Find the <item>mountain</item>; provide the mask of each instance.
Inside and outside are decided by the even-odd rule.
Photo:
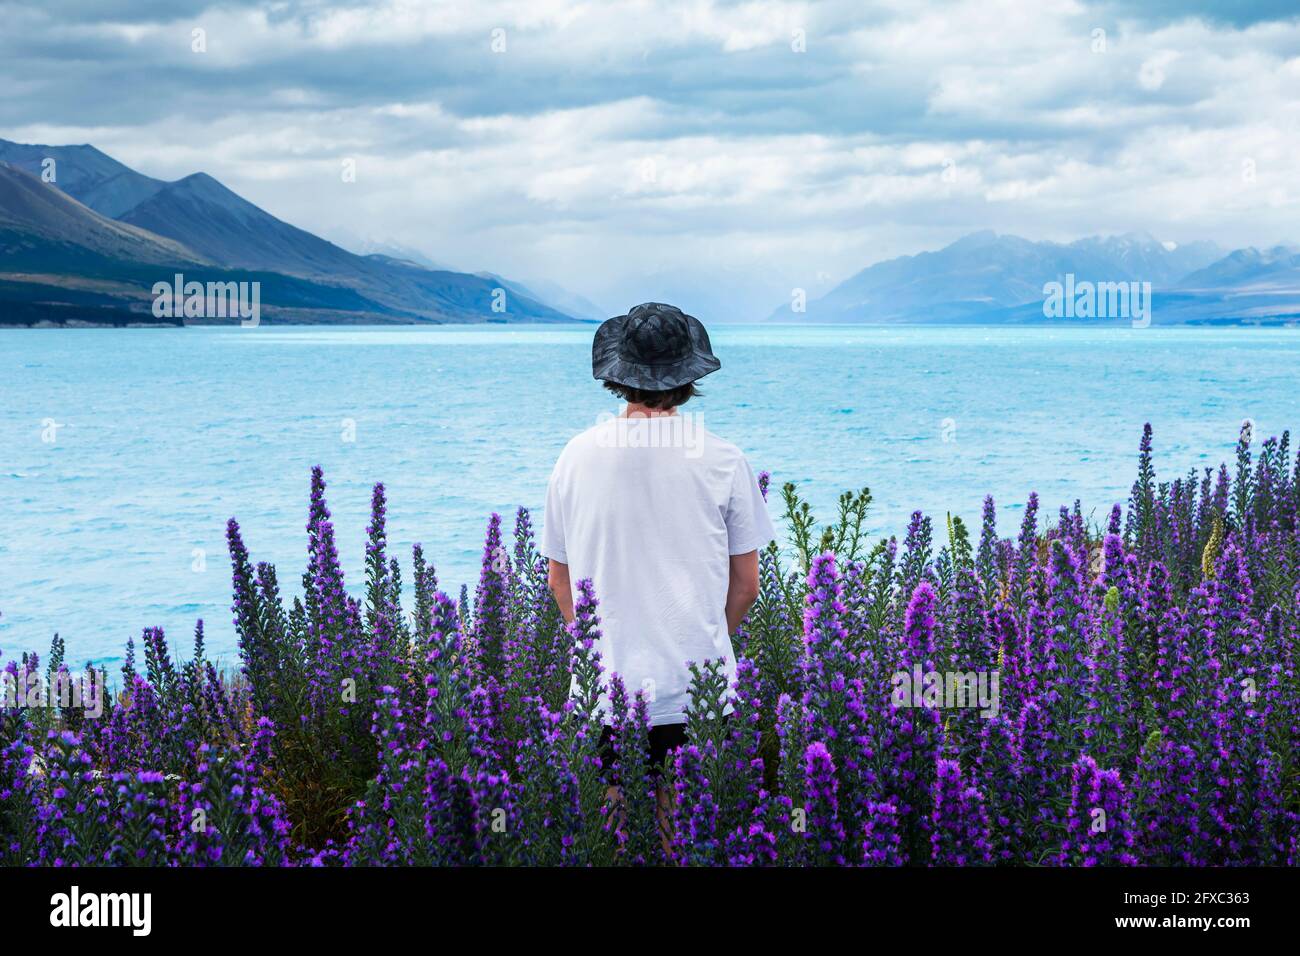
[[[479,321],[496,318],[565,321],[570,317],[526,293],[509,296],[504,313],[493,313],[494,290],[502,284],[487,277],[424,268],[412,262],[381,256],[360,256],[280,220],[243,199],[211,177],[200,172],[167,185],[121,217],[124,221],[183,242],[214,262],[236,269],[266,269],[289,275],[318,278],[354,287],[376,301],[438,319]]]
[[[600,321],[609,317],[604,311],[583,297],[547,280],[530,280],[526,282],[510,280],[490,272],[482,272],[477,275],[502,287],[515,296],[523,296],[545,304],[578,320]]]
[[[1126,278],[1152,282],[1153,286],[1170,286],[1188,274],[1209,265],[1223,256],[1225,251],[1216,242],[1198,241],[1180,245],[1173,243],[1162,243],[1147,233],[1130,233],[1120,236],[1084,238],[1070,244],[1068,248],[1080,250],[1113,263],[1117,268],[1126,272]]]
[[[940,250],[888,260],[868,267],[808,304],[806,318],[816,321],[951,321],[1041,298],[1043,284],[1066,273],[1105,273],[1112,263],[1088,248],[1075,250],[1051,242],[1036,242],[986,231],[968,235]],[[790,320],[791,308],[788,304],[773,313],[772,318]]]
[[[174,243],[104,217],[15,166],[0,161],[0,326],[73,323],[129,325],[147,317],[143,286],[150,272],[199,266],[199,257]]]
[[[162,187],[138,205],[121,214],[120,219],[159,235],[174,238],[213,261],[235,268],[269,269],[291,275],[340,277],[365,275],[374,269],[376,265],[312,234],[281,221],[236,194],[205,173],[196,173]]]
[[[163,181],[140,174],[89,145],[57,146],[20,144],[0,139],[0,162],[8,163],[38,178],[48,171],[53,177],[52,184],[91,209],[108,218],[117,218],[147,199],[166,185]]]
[[[539,278],[523,280],[519,285],[532,292],[541,301],[576,318],[600,321],[619,313],[611,312],[597,305],[585,297],[561,286],[553,281]]]
[[[1179,287],[1186,290],[1205,290],[1272,291],[1293,292],[1300,291],[1300,248],[1280,245],[1264,250],[1253,248],[1240,249],[1205,267],[1186,275],[1179,283]]]
[[[339,243],[352,252],[363,257],[375,257],[402,262],[409,265],[413,265],[433,271],[452,271],[448,265],[433,260],[418,250],[398,243],[366,236]]]
[[[299,316],[300,321],[370,321],[375,315],[385,320],[452,322],[513,321],[572,321],[571,316],[518,287],[503,299],[498,292],[504,281],[449,270],[429,269],[417,262],[385,255],[358,255],[281,220],[234,193],[208,174],[196,173],[171,183],[141,175],[90,146],[62,147],[18,144],[0,139],[0,159],[28,173],[41,190],[73,200],[103,220],[115,220],[132,235],[152,237],[152,242],[170,249],[173,261],[206,263],[228,272],[278,276],[270,281],[277,289],[349,289],[347,316],[318,316],[319,301]],[[67,272],[67,255],[43,264],[30,250],[26,260],[43,272]],[[63,237],[69,248],[88,248],[75,233]],[[40,181],[48,160],[53,160],[53,181]],[[109,257],[120,263],[130,260],[129,253],[120,248]],[[147,252],[141,262],[160,262],[159,255]],[[21,222],[25,214],[15,205],[11,217]]]
[[[991,324],[1064,321],[1105,321],[1091,318],[1055,319],[1043,317],[1044,286],[1073,276],[1076,283],[1150,283],[1157,320],[1169,323],[1200,323],[1220,321],[1289,321],[1298,308],[1280,299],[1246,301],[1239,294],[1266,288],[1300,290],[1291,251],[1283,247],[1264,253],[1244,249],[1227,255],[1213,242],[1163,243],[1146,234],[1084,238],[1068,244],[1032,240],[986,231],[968,235],[937,251],[896,258],[871,265],[807,304],[806,314],[793,313],[787,303],[771,313],[770,319],[781,321],[917,323],[922,322],[957,322]]]
[[[266,321],[321,322],[413,322],[421,317],[363,296],[357,289],[270,272],[228,271],[174,240],[105,217],[39,179],[11,165],[0,163],[0,325],[63,324],[160,324],[152,314],[154,284],[182,274],[188,282],[259,282]],[[161,324],[180,324],[167,318]]]
[[[180,243],[105,217],[25,171],[0,161],[0,250],[6,272],[20,267],[32,271],[60,272],[90,257],[139,263],[168,264],[202,263],[208,261]]]

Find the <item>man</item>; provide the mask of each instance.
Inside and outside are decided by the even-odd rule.
[[[603,323],[596,332],[592,348],[593,376],[627,403],[622,412],[573,438],[562,451],[549,481],[541,550],[549,560],[549,583],[566,620],[573,620],[573,582],[590,577],[599,603],[602,636],[597,646],[607,672],[619,673],[631,693],[645,692],[651,724],[651,760],[657,768],[670,750],[683,744],[690,662],[723,659],[730,679],[735,679],[735,658],[730,639],[759,593],[758,551],[776,536],[754,473],[740,449],[705,430],[696,416],[677,410],[698,393],[694,383],[720,367],[702,323],[669,304],[645,303]]]

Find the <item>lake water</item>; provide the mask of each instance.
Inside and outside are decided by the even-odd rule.
[[[119,660],[127,637],[155,624],[186,647],[196,618],[204,618],[211,649],[229,662],[235,658],[224,525],[237,516],[254,559],[275,562],[286,590],[296,587],[304,566],[310,467],[323,464],[345,569],[359,588],[371,484],[382,480],[388,489],[390,542],[409,579],[409,546],[422,541],[447,591],[475,580],[487,514],[541,506],[550,466],[567,439],[616,405],[589,376],[591,327],[488,327],[4,331],[0,342],[0,651],[46,650],[55,631],[66,639],[70,662]],[[1300,425],[1300,331],[1246,329],[1026,329],[716,326],[712,335],[723,369],[703,382],[704,397],[689,405],[710,429],[745,448],[755,466],[799,485],[824,517],[841,489],[870,485],[877,499],[871,530],[897,533],[915,507],[942,519],[949,510],[978,525],[982,497],[995,495],[1004,535],[1014,533],[1029,491],[1037,490],[1049,515],[1078,497],[1098,521],[1131,487],[1142,423],[1153,423],[1161,478],[1230,459],[1240,421],[1251,417],[1262,436]]]

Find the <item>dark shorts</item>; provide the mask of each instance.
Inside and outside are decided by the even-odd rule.
[[[685,723],[659,725],[651,727],[649,733],[649,748],[648,769],[652,775],[658,776],[665,759],[671,751],[685,745],[686,741]],[[607,768],[613,763],[613,727],[604,726],[600,742],[600,754],[602,762]]]

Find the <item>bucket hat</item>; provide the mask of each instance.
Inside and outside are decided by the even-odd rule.
[[[701,322],[672,305],[651,302],[637,305],[626,314],[608,319],[597,328],[592,347],[593,378],[647,391],[665,391],[691,383],[720,368],[721,362],[712,352],[708,334]]]

